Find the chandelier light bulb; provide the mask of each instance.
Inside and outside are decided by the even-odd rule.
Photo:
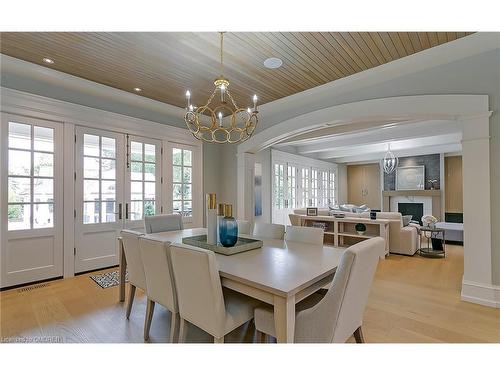
[[[253,97],[253,101],[254,107],[253,109],[255,113],[257,106],[257,99],[258,101],[257,95],[254,95]]]
[[[191,98],[191,94],[189,90],[186,91],[187,106],[189,109],[191,105],[190,96]]]
[[[219,112],[218,114],[219,122],[220,126],[222,126],[222,112]]]
[[[187,90],[186,93],[186,98],[190,98],[191,95],[189,90]]]
[[[189,107],[189,111],[191,111],[192,112],[194,108],[192,104],[190,104]]]
[[[249,108],[248,106],[247,111],[250,115],[251,111],[250,106]]]

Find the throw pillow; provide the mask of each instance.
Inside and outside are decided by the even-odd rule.
[[[412,215],[404,215],[402,216],[403,225],[404,227],[409,225],[407,224],[411,223],[410,222],[412,218]]]

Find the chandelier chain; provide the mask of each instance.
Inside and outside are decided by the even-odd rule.
[[[220,40],[220,63],[221,71],[221,75],[222,77],[224,72],[223,59],[223,42],[224,32],[220,32],[221,37]]]

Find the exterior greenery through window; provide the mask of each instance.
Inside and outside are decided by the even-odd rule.
[[[53,218],[54,206],[54,130],[50,128],[10,122],[9,126],[8,147],[8,207],[7,211],[8,225],[8,230],[23,230],[37,228],[50,228],[54,226]]]
[[[173,212],[179,213],[185,217],[192,217],[192,151],[187,149],[173,148],[172,151],[173,185],[172,183]]]

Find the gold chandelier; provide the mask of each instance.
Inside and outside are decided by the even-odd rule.
[[[229,81],[223,76],[223,31],[220,34],[220,57],[221,75],[214,82],[215,88],[205,105],[198,107],[192,106],[190,90],[186,91],[186,102],[187,100],[185,119],[186,125],[193,135],[197,139],[211,143],[238,143],[247,140],[253,133],[258,122],[257,99],[256,95],[253,96],[253,109],[247,108],[248,109],[238,107],[229,90]],[[212,104],[212,102],[217,95],[217,99]]]

